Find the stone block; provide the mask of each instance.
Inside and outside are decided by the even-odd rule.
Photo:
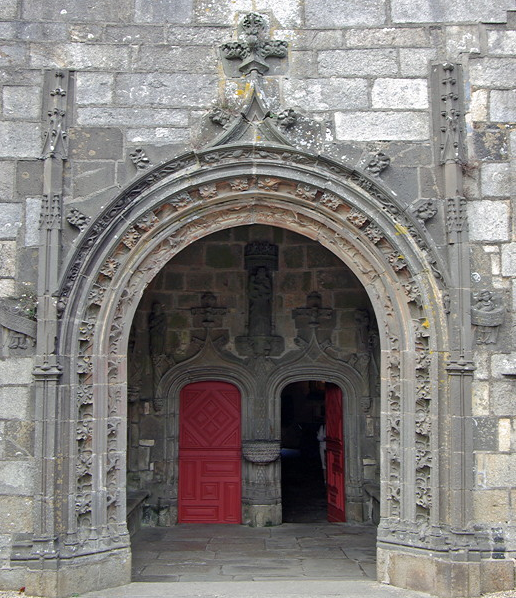
[[[0,461],[0,495],[17,496],[32,496],[35,490],[34,485],[34,469],[32,461],[22,460],[18,461]]]
[[[103,23],[108,22],[126,22],[131,20],[132,14],[132,0],[120,0],[115,3],[109,2],[70,2],[65,5],[59,0],[30,0],[32,1],[23,3],[22,14],[23,19],[29,21],[36,21],[41,20],[43,15],[47,21],[68,22],[99,22]]]
[[[396,55],[396,51],[392,49],[383,50],[377,49],[365,50],[336,50],[320,51],[318,57],[320,75],[328,77],[351,76],[385,76],[397,74],[398,70]]]
[[[141,107],[149,104],[161,106],[196,107],[207,107],[217,95],[218,78],[214,75],[182,73],[170,74],[132,74],[120,75],[117,79],[116,102],[128,106],[136,106]],[[149,124],[183,126],[188,126],[187,113],[177,111],[175,120],[170,120],[170,116],[162,121],[157,116],[155,121],[149,120]],[[144,124],[141,117],[132,125]]]
[[[139,44],[159,44],[165,42],[165,29],[161,23],[159,26],[153,25],[146,26],[142,25],[107,26],[105,32],[105,40],[110,43]],[[149,6],[154,7],[154,3]]]
[[[16,238],[18,230],[21,226],[21,204],[15,203],[0,203],[0,239],[8,239]]]
[[[408,109],[424,109],[428,107],[428,89],[426,80],[422,79],[407,79],[381,78],[375,80],[372,90],[372,108],[379,108]]]
[[[115,183],[115,163],[106,161],[98,162],[75,162],[73,166],[73,192],[76,199],[80,197],[86,197],[107,188],[112,187]]]
[[[292,30],[277,30],[275,33],[275,38],[287,41],[295,51],[310,50],[308,51],[341,48],[343,44],[342,41],[342,32],[339,30],[329,30],[323,31],[294,29]]]
[[[55,42],[59,41],[63,42],[68,41],[68,27],[65,23],[25,22],[18,21],[10,24],[14,27],[13,38],[22,41],[50,41]]]
[[[482,195],[484,196],[499,197],[507,197],[511,195],[511,165],[508,163],[494,163],[492,164],[483,164],[481,168],[481,175]]]
[[[339,112],[335,113],[336,129],[336,137],[340,140],[368,141],[389,140],[427,140],[429,136],[429,128],[428,115],[424,113],[400,111],[398,112]]]
[[[469,114],[472,121],[486,121],[488,117],[487,115],[488,91],[484,89],[479,90],[471,92],[471,97],[469,109]]]
[[[219,2],[213,2],[213,0],[197,0],[194,9],[194,15],[195,21],[205,24],[230,25],[234,26],[234,23],[245,13],[257,10],[256,3],[251,0],[222,0]]]
[[[71,157],[78,160],[120,160],[123,156],[123,139],[120,129],[114,128],[69,128],[69,152]]]
[[[24,243],[26,247],[36,247],[39,243],[39,219],[41,211],[41,198],[37,197],[35,198],[27,198],[25,204],[25,232]]]
[[[475,380],[473,384],[472,393],[472,412],[474,416],[487,415],[490,413],[490,406],[489,383],[486,381],[479,381]]]
[[[25,533],[31,530],[33,525],[33,501],[32,497],[22,496],[0,496],[0,528],[6,533]]]
[[[101,41],[103,30],[101,26],[90,23],[85,24],[74,24],[69,27],[69,40],[73,42],[89,43]]]
[[[350,29],[345,31],[346,46],[351,48],[356,47],[365,47],[369,48],[380,47],[385,47],[389,48],[396,47],[422,47],[429,46],[431,42],[428,32],[423,28],[416,28],[387,27],[376,29]]]
[[[166,39],[167,43],[176,46],[188,45],[195,46],[204,46],[217,47],[223,43],[230,40],[233,32],[230,27],[219,27],[215,28],[205,27],[177,27],[171,26],[167,28]],[[278,32],[279,38],[284,38]]]
[[[206,248],[206,266],[214,268],[222,268],[226,269],[242,267],[242,246],[238,245],[223,245],[215,244],[217,245],[208,244]]]
[[[289,56],[290,64],[289,73],[296,81],[300,77],[306,85],[312,81],[312,79],[317,79],[317,62],[314,52],[307,50],[301,51],[292,51]],[[287,78],[283,84],[288,84],[291,80]]]
[[[477,521],[481,521],[485,523],[499,523],[507,521],[509,517],[509,504],[507,490],[487,490],[475,490],[472,495],[473,497],[473,503],[474,517]]]
[[[477,2],[473,3],[468,0],[456,0],[452,3],[437,3],[433,0],[422,0],[416,3],[405,0],[392,0],[391,8],[393,22],[405,23],[420,22],[438,23],[443,22],[470,22],[479,20],[485,22],[504,22],[507,18],[506,11],[514,7],[511,0],[495,0],[491,2]]]
[[[509,380],[496,380],[491,383],[490,388],[490,402],[491,412],[496,415],[507,416],[516,416],[516,405],[514,399],[514,382]],[[504,367],[504,363],[502,359],[502,368]],[[499,372],[494,372],[499,375]],[[506,371],[503,368],[502,371]]]
[[[135,0],[135,15],[134,19],[136,23],[189,23],[192,19],[192,0],[176,0],[172,3],[167,0],[154,0],[150,3],[145,0]]]
[[[109,71],[121,71],[130,69],[130,48],[125,46],[104,44],[100,45],[80,43],[56,44],[46,44],[36,43],[31,45],[30,63],[32,68],[42,68],[46,69],[61,68],[64,63],[67,68],[76,70],[99,69]]]
[[[13,19],[17,17],[18,7],[18,0],[3,0],[0,4],[0,19]]]
[[[0,122],[0,139],[4,140],[0,148],[0,157],[29,158],[36,158],[41,155],[42,145],[41,128],[39,124],[32,123],[12,122]]]
[[[511,427],[511,418],[500,418],[498,421],[498,448],[499,452],[509,452],[511,449],[511,436],[512,432]]]
[[[480,566],[481,570],[480,581],[480,590],[482,594],[500,592],[506,590],[514,590],[515,584],[515,577],[514,562],[512,558],[507,560],[497,560],[481,561]]]
[[[307,27],[314,28],[321,27],[329,27],[333,28],[364,25],[372,25],[377,26],[386,22],[386,8],[384,0],[370,1],[362,2],[359,0],[350,0],[344,3],[339,0],[305,0],[305,20]]]
[[[13,193],[15,174],[15,161],[5,161],[0,161],[0,201],[11,201],[13,198]]]
[[[366,79],[345,79],[341,78],[321,79],[286,79],[284,86],[284,93],[288,100],[290,105],[302,108],[306,110],[328,110],[368,108],[368,87]]]
[[[502,246],[502,276],[516,276],[516,243],[509,243]]]
[[[28,387],[18,386],[4,386],[0,388],[0,419],[16,420],[17,419],[24,419],[29,417],[30,403],[30,393]]]
[[[18,384],[30,384],[32,381],[32,359],[28,358],[21,358],[11,357],[8,359],[0,360],[0,380],[4,381],[14,381]]]
[[[78,108],[78,124],[86,126],[116,125],[127,126],[136,126],[168,125],[177,126],[186,125],[187,120],[187,116],[185,112],[181,110],[156,109],[158,110],[138,108],[109,108]]]
[[[25,160],[17,162],[15,190],[16,190],[18,199],[24,199],[28,196],[34,196],[41,195],[43,191],[43,160]]]
[[[427,76],[430,71],[430,61],[435,60],[437,53],[436,48],[415,48],[407,49],[403,48],[399,50],[400,58],[400,72],[402,76]]]
[[[31,86],[4,86],[2,91],[3,107],[3,115],[8,118],[29,120],[41,118],[41,91],[39,87]]]
[[[161,127],[149,128],[127,129],[127,141],[131,143],[142,143],[156,145],[161,145],[184,144],[190,141],[191,135],[190,129],[183,128]],[[170,155],[181,153],[182,149],[179,149]]]
[[[144,70],[151,71],[156,70],[161,73],[169,71],[176,72],[181,71],[189,73],[216,73],[220,59],[219,56],[218,48],[209,46],[193,46],[181,47],[165,45],[157,46],[142,46],[135,62],[135,67],[140,70]]]
[[[4,431],[4,458],[11,459],[17,459],[31,457],[34,453],[34,424],[29,421],[13,420],[5,422]]]
[[[487,32],[488,53],[493,54],[503,54],[512,55],[516,54],[516,31],[512,30],[492,30]]]
[[[500,201],[484,201],[473,201],[468,203],[468,215],[470,235],[470,239],[474,241],[507,241],[509,237],[510,212],[507,203]]]
[[[18,67],[26,66],[26,47],[22,44],[6,44],[0,44],[0,67]]]
[[[11,297],[14,295],[15,289],[14,280],[8,279],[0,279],[0,297]]]
[[[14,277],[16,273],[16,241],[2,241],[0,244],[0,277]],[[10,378],[0,377],[0,380],[7,380]],[[1,371],[1,364],[0,369]]]
[[[88,105],[91,104],[111,104],[113,97],[113,91],[114,75],[109,73],[100,73],[78,72],[76,76],[76,100],[78,104]]]
[[[492,90],[490,96],[490,116],[492,121],[511,122],[516,121],[516,90]]]
[[[516,86],[516,58],[497,58],[493,57],[481,58],[471,57],[469,71],[471,85],[480,87],[509,88]]]
[[[487,451],[498,451],[498,418],[488,417],[473,417],[473,444],[474,450]]]
[[[516,454],[502,454],[486,453],[486,454],[476,454],[477,464],[477,476],[483,479],[483,484],[478,484],[483,488],[511,488],[516,486]]]
[[[478,26],[464,25],[460,26],[450,26],[445,29],[447,56],[459,59],[458,58],[461,53],[478,53],[480,49],[479,30]]]
[[[499,161],[508,159],[508,146],[507,131],[502,127],[496,124],[481,122],[473,122],[473,146],[476,158],[482,161]]]

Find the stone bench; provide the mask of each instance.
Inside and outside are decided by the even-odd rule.
[[[150,495],[149,491],[143,490],[137,491],[127,491],[127,525],[130,536],[134,535],[141,527],[141,524],[143,512],[143,505],[145,501]]]

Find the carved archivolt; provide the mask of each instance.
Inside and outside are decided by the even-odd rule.
[[[386,444],[382,479],[386,481],[384,517],[424,521],[431,520],[432,489],[436,484],[432,477],[432,400],[438,390],[430,383],[439,353],[437,349],[446,343],[443,311],[439,287],[446,278],[434,249],[417,221],[399,207],[396,200],[369,179],[333,161],[286,148],[241,146],[220,148],[186,156],[155,169],[116,200],[113,205],[84,231],[82,242],[72,259],[62,284],[61,304],[64,308],[61,355],[71,355],[75,377],[69,388],[75,398],[76,446],[71,447],[76,455],[75,517],[78,542],[86,549],[94,538],[105,537],[110,543],[123,542],[125,526],[124,412],[126,401],[126,351],[131,321],[145,287],[172,257],[195,240],[225,228],[258,223],[282,227],[315,239],[342,259],[356,274],[368,292],[378,320],[385,371],[382,395]],[[400,474],[411,467],[417,490],[413,497],[404,497]],[[402,427],[412,430],[412,441]],[[406,409],[412,420],[401,416]],[[75,329],[76,317],[83,323]]]

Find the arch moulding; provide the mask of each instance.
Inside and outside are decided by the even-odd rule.
[[[451,528],[448,494],[439,492],[444,483],[440,471],[452,458],[446,451],[449,424],[445,418],[448,398],[445,368],[448,346],[447,317],[442,303],[450,278],[425,228],[389,191],[363,173],[328,158],[281,146],[240,144],[224,146],[186,154],[155,168],[124,191],[83,231],[67,261],[59,291],[58,304],[60,319],[58,347],[63,372],[59,388],[62,411],[68,415],[61,424],[66,444],[63,448],[64,475],[55,490],[61,512],[60,527],[57,531],[60,559],[102,559],[108,569],[113,559],[123,560],[129,553],[125,501],[127,370],[126,351],[131,321],[146,286],[171,258],[194,241],[222,229],[258,223],[285,228],[315,240],[339,257],[357,276],[369,295],[378,322],[381,350],[381,519],[378,542],[385,554],[417,551],[430,560],[430,551],[449,551]]]

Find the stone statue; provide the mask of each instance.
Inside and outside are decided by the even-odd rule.
[[[249,279],[249,336],[267,336],[271,335],[272,321],[272,282],[270,273],[265,266],[259,266]]]

